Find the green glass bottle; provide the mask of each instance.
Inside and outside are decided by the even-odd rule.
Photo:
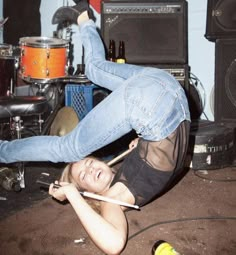
[[[125,52],[125,46],[124,41],[120,41],[119,44],[119,51],[116,61],[118,63],[126,63]]]
[[[110,40],[109,43],[108,56],[108,60],[114,62],[116,62],[116,53],[115,42],[114,40]]]

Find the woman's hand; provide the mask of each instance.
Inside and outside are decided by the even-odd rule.
[[[55,182],[55,184],[60,184],[61,187],[58,188],[53,186],[55,185],[52,183],[49,188],[49,194],[52,196],[56,199],[60,201],[62,201],[66,200],[69,193],[73,193],[75,192],[79,193],[77,189],[74,184],[65,182],[59,182],[61,183]]]
[[[129,149],[131,150],[137,147],[137,146],[139,139],[140,138],[135,138],[137,139],[132,140],[129,145]]]

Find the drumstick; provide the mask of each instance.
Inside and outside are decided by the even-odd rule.
[[[139,206],[138,205],[134,205],[127,203],[114,199],[107,197],[103,196],[88,192],[80,192],[83,196],[95,199],[102,201],[109,202],[115,204],[116,204],[127,207],[131,207],[135,209],[139,209]]]
[[[127,155],[131,152],[132,149],[129,149],[125,151],[116,157],[112,159],[112,160],[107,163],[108,166],[111,166],[117,162],[121,160]]]
[[[79,191],[80,194],[86,197],[92,198],[98,200],[107,202],[123,206],[128,207],[130,207],[138,210],[139,208],[139,206],[138,205],[134,205],[124,202],[114,199],[100,195],[99,195],[92,193],[84,191],[85,192]],[[47,187],[51,186],[49,185],[51,184],[44,181],[38,180],[35,182],[43,185]],[[53,184],[55,188],[59,188],[62,187],[58,184]]]

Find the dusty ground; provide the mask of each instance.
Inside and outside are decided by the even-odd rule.
[[[162,197],[138,211],[128,211],[127,216],[130,225],[129,240],[127,246],[122,254],[127,255],[146,255],[151,254],[151,248],[156,240],[164,239],[170,243],[183,255],[236,255],[236,168],[226,168],[218,170],[213,170],[202,172],[190,170],[187,174],[175,187]],[[26,177],[28,177],[26,189],[20,193],[6,192],[0,189],[0,196],[8,197],[6,201],[0,201],[0,255],[7,255],[81,255],[102,254],[89,239],[69,204],[64,205],[60,204],[49,197],[46,191],[41,190],[35,183],[40,173],[46,169],[51,171],[56,176],[60,171],[60,167],[53,172],[52,166],[44,166],[29,167]],[[83,243],[77,243],[73,241],[85,238]]]

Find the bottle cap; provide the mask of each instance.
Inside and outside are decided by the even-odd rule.
[[[116,60],[116,62],[121,64],[125,63],[125,59],[119,58]]]

